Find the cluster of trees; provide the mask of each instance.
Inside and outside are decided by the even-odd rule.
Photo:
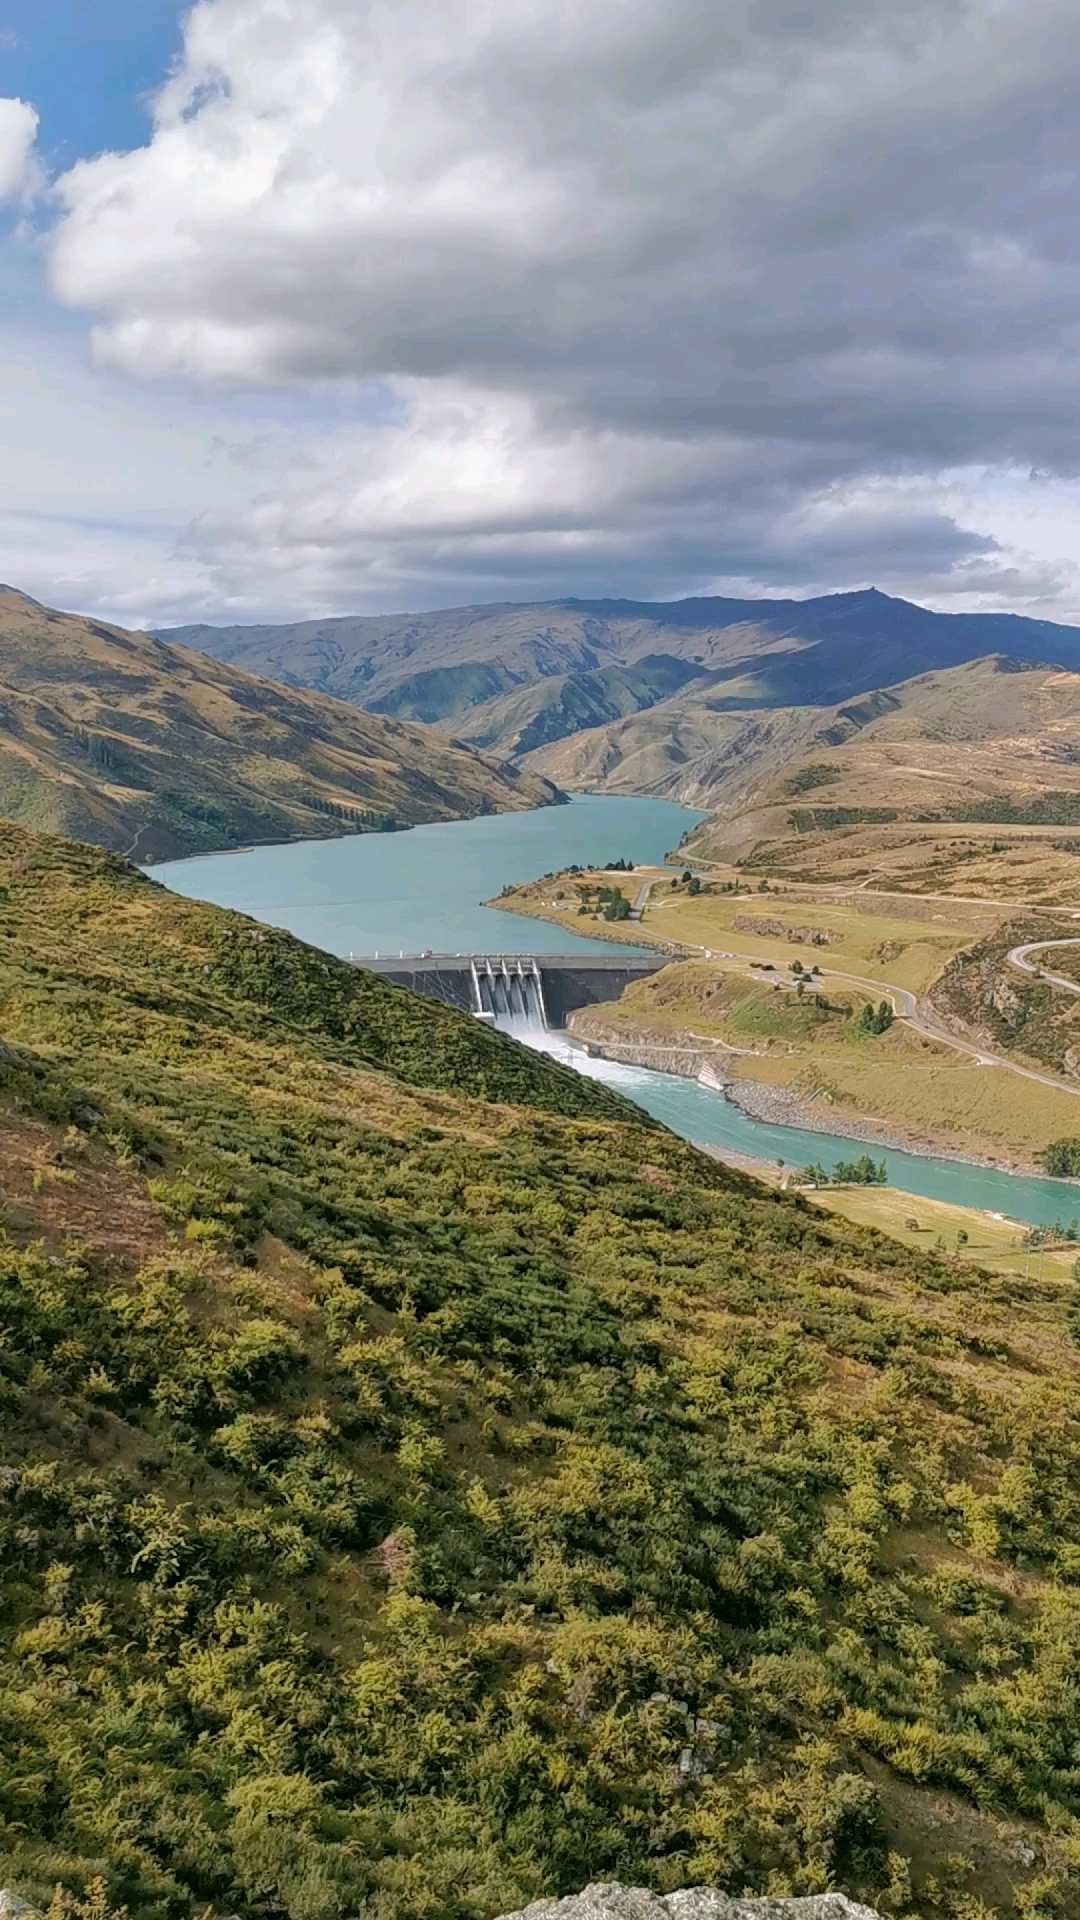
[[[799,769],[785,781],[784,790],[789,797],[797,797],[802,794],[836,782],[840,776],[840,770],[826,763],[813,763]]]
[[[1051,1226],[1033,1225],[1026,1229],[1023,1236],[1023,1244],[1025,1248],[1032,1249],[1080,1241],[1080,1219],[1074,1217],[1067,1222],[1058,1220]]]
[[[579,914],[599,916],[609,922],[624,921],[630,917],[630,903],[619,886],[603,884],[579,884],[577,889],[580,899]]]
[[[944,817],[960,822],[981,822],[1030,825],[1080,825],[1080,792],[1055,790],[1048,790],[1035,795],[1025,795],[1021,800],[1008,793],[965,804],[949,812]]]
[[[875,1008],[870,1002],[865,1003],[855,1018],[855,1024],[860,1031],[875,1036],[879,1036],[888,1031],[894,1021],[894,1009],[888,1000],[882,999]]]
[[[594,1086],[429,1003],[412,1000],[279,934],[167,895],[110,859],[0,827],[3,1162],[0,1269],[0,1881],[34,1899],[105,1876],[100,1898],[145,1920],[234,1911],[249,1920],[479,1920],[598,1878],[801,1894],[838,1884],[883,1912],[929,1920],[1070,1920],[1080,1906],[1080,1821],[1074,1677],[1080,1661],[1080,1411],[1059,1291],[922,1257],[729,1174]]]
[[[789,817],[789,824],[796,833],[803,835],[833,831],[865,824],[874,825],[895,823],[900,817],[897,809],[885,807],[834,806],[802,809],[795,809]]]
[[[868,1153],[849,1161],[841,1160],[834,1164],[831,1174],[818,1162],[812,1163],[803,1168],[799,1176],[801,1185],[820,1186],[841,1184],[866,1186],[887,1185],[887,1169],[884,1161],[875,1161]]]
[[[303,795],[304,804],[322,816],[338,822],[356,832],[372,832],[387,833],[401,830],[402,824],[391,811],[361,808],[337,801],[312,790]]]

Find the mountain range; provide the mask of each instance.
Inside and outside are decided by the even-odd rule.
[[[687,715],[841,703],[865,692],[992,654],[1080,669],[1080,629],[1008,614],[943,614],[871,589],[802,600],[697,598],[659,604],[614,599],[480,606],[406,615],[332,618],[278,626],[188,626],[163,636],[294,686],[313,688],[390,716],[436,725],[482,749],[517,759],[539,754],[556,742],[648,712],[663,715],[659,728],[683,726]]]
[[[46,608],[13,588],[0,587],[0,814],[35,827],[69,834],[146,860],[259,842],[305,838],[551,804],[562,796],[544,777],[505,766],[432,730],[365,712],[353,704],[279,684],[159,639]]]

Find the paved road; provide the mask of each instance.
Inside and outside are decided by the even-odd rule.
[[[890,999],[897,1017],[921,1036],[969,1057],[977,1067],[999,1068],[1054,1090],[1080,1097],[1080,1087],[1059,1076],[1023,1066],[1007,1057],[985,1051],[976,1044],[957,1035],[945,1024],[927,1002],[918,1000],[910,991],[880,981],[874,982],[855,976],[830,971],[829,977],[846,980]],[[1072,989],[1080,993],[1080,986]]]
[[[1052,940],[1025,943],[1010,950],[1006,957],[1008,963],[1019,970],[1043,980],[1073,994],[1080,994],[1080,984],[1066,976],[1052,972],[1029,958],[1032,953],[1058,948],[1080,946],[1080,938],[1060,938]]]
[[[1002,1055],[985,1051],[975,1043],[955,1034],[925,1001],[921,1001],[909,990],[879,979],[871,979],[823,967],[820,977],[843,982],[860,988],[873,998],[889,1000],[897,1018],[923,1037],[969,1058],[976,1068],[998,1068],[1048,1088],[1080,1098],[1080,1086],[1061,1077],[1021,1065]],[[1033,949],[1049,946],[1080,945],[1080,938],[1029,944],[1012,950],[1006,958],[1028,973],[1038,974],[1043,971],[1025,960]],[[1074,992],[1080,993],[1080,986],[1059,975],[1042,975]],[[683,941],[681,945],[689,952],[696,951],[704,956],[717,954],[717,950]],[[648,880],[640,890],[635,904],[646,901],[653,882]],[[722,958],[739,960],[741,956],[724,954]],[[945,899],[949,896],[906,896]],[[743,971],[751,972],[748,961]],[[997,904],[980,900],[979,904]]]
[[[968,1057],[976,1067],[1001,1069],[1054,1090],[1080,1098],[1080,1087],[1061,1077],[1019,1064],[1006,1057],[990,1052],[954,1033],[925,1001],[921,1001],[909,990],[879,979],[870,979],[834,969],[822,969],[819,979],[842,982],[859,988],[875,999],[888,998],[897,1018],[924,1038]],[[1080,988],[1071,982],[1074,991],[1080,992]]]

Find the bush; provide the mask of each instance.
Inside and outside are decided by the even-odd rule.
[[[1053,1142],[1040,1152],[1037,1156],[1047,1173],[1055,1177],[1080,1177],[1080,1137],[1065,1137]]]

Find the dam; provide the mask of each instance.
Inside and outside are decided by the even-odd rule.
[[[350,962],[422,995],[501,1024],[525,1024],[561,1030],[570,1013],[579,1008],[617,999],[632,982],[648,977],[672,962],[665,953],[647,957],[583,955],[400,954],[396,956],[349,955]]]

